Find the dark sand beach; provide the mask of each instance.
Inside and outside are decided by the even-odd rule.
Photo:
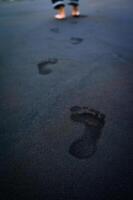
[[[67,13],[67,19],[63,21],[58,21],[53,18],[55,11],[52,9],[51,2],[47,0],[25,1],[12,1],[0,2],[0,150],[0,164],[1,200],[23,200],[27,199],[32,200],[120,200],[132,195],[132,174],[133,164],[132,160],[133,150],[132,139],[133,127],[132,123],[133,105],[133,6],[133,1],[129,0],[82,0],[80,3],[81,17],[72,19],[70,7],[66,7]]]

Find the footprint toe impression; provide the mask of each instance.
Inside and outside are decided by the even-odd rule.
[[[93,126],[99,128],[104,126],[105,120],[105,116],[102,112],[101,114],[100,112],[93,109],[88,109],[90,108],[86,107],[75,106],[71,108],[71,118],[73,121],[83,123],[88,126]]]
[[[73,156],[79,159],[85,159],[90,157],[96,152],[98,140],[100,138],[102,131],[103,126],[104,128],[105,120],[105,115],[102,113],[93,109],[89,109],[88,107],[85,107],[75,106],[71,108],[71,119],[72,121],[84,124],[85,126],[84,132],[81,138],[78,139],[72,143],[69,149],[69,153]]]

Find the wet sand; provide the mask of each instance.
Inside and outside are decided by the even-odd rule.
[[[29,198],[31,200],[103,200],[110,200],[127,199],[127,196],[132,195],[132,170],[133,166],[132,159],[132,136],[133,128],[132,124],[133,80],[132,76],[133,72],[133,4],[131,0],[93,1],[82,0],[81,5],[81,18],[72,18],[70,15],[70,8],[67,6],[67,19],[63,21],[58,21],[53,19],[54,12],[49,1],[39,0],[37,1],[28,1],[0,3],[0,139],[0,145],[1,149],[0,158],[1,162],[0,171],[1,192],[3,196],[2,200],[17,200]],[[96,110],[106,116],[104,125],[100,128],[95,128],[99,123],[99,118],[96,117],[94,121],[92,116],[80,118],[71,118],[71,108],[75,106],[84,107]],[[89,127],[84,123],[84,119],[89,124]]]

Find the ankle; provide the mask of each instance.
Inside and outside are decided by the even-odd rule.
[[[65,10],[64,6],[60,6],[57,10],[58,14],[65,14]]]

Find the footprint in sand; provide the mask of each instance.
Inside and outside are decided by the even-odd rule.
[[[49,30],[54,33],[59,33],[60,32],[59,29],[60,28],[54,27]]]
[[[52,71],[53,70],[48,67],[55,64],[59,61],[58,60],[57,58],[50,58],[48,59],[43,61],[38,64],[38,69],[40,74],[45,75],[46,75],[52,72]]]
[[[96,152],[97,148],[98,139],[99,139],[102,133],[102,128],[104,127],[105,121],[105,115],[93,109],[88,109],[88,107],[83,107],[75,106],[71,108],[71,120],[75,122],[83,123],[85,126],[84,132],[82,136],[78,139],[72,143],[69,149],[69,153],[73,156],[79,159],[86,159],[90,157]]]
[[[71,37],[70,39],[71,43],[75,45],[80,44],[83,40],[83,38],[75,37]]]

